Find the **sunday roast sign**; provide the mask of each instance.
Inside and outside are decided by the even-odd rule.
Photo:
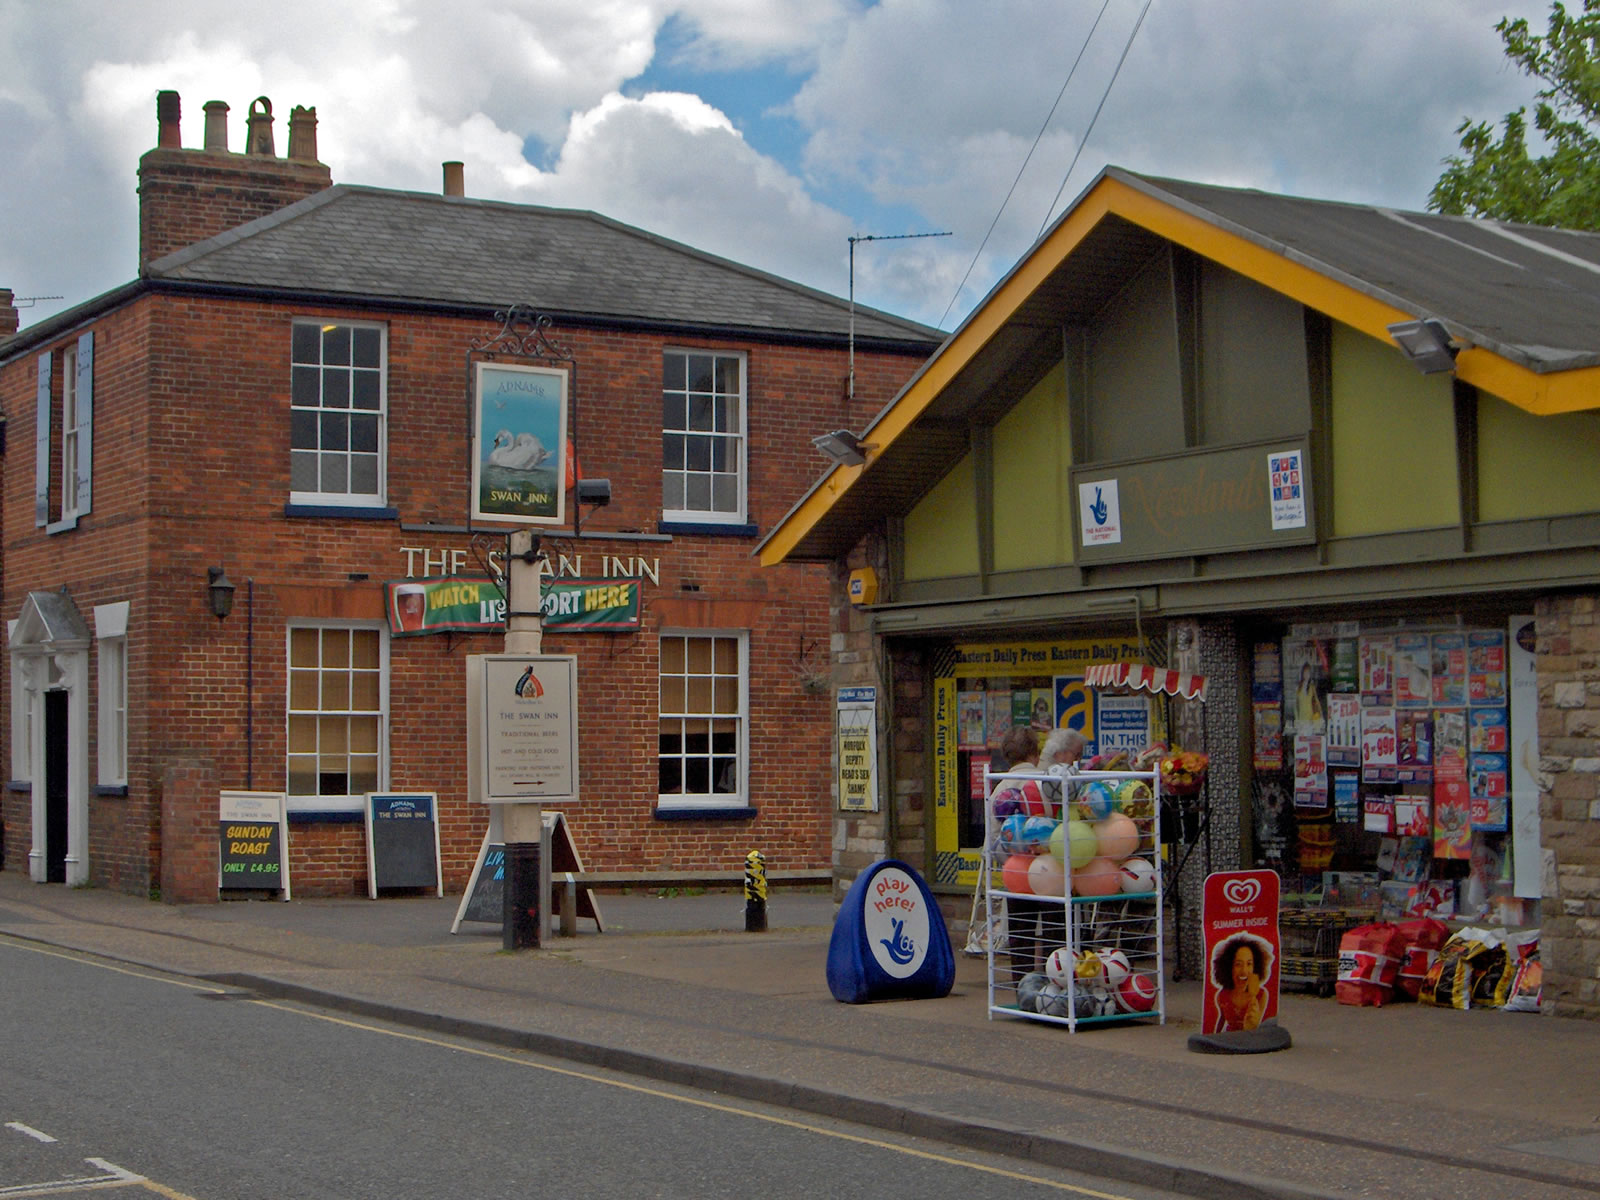
[[[474,387],[473,518],[537,524],[561,524],[565,518],[568,371],[549,367],[483,362],[475,364]]]

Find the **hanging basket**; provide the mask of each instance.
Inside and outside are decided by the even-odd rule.
[[[1161,786],[1164,793],[1181,796],[1191,796],[1197,794],[1204,786],[1209,765],[1209,757],[1203,753],[1179,751],[1161,758],[1160,765]]]

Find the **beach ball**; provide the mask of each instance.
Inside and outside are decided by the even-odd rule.
[[[1072,953],[1065,947],[1058,947],[1049,954],[1045,966],[1045,973],[1050,982],[1064,988],[1074,971],[1074,959]]]
[[[1120,871],[1117,863],[1105,857],[1094,857],[1080,870],[1074,870],[1072,878],[1073,889],[1076,894],[1082,896],[1107,896],[1120,892]],[[1009,877],[1010,867],[1009,860],[1006,869]]]
[[[1028,852],[1043,855],[1048,851],[1051,839],[1059,823],[1050,818],[1041,816],[1031,816],[1026,818],[1021,831],[1021,848]]]
[[[1100,856],[1112,859],[1119,863],[1132,855],[1139,849],[1140,835],[1136,823],[1123,813],[1115,812],[1094,826],[1097,842],[1097,851]]]
[[[1022,791],[1012,786],[1007,785],[995,790],[991,797],[991,809],[996,818],[1003,818],[1023,810],[1023,801]]]
[[[1077,794],[1075,802],[1081,815],[1086,819],[1093,821],[1101,820],[1110,815],[1115,807],[1115,794],[1110,784],[1102,780],[1095,780],[1085,785]]]
[[[1028,818],[1022,812],[1016,812],[1006,818],[1001,824],[999,832],[999,842],[1002,847],[1013,853],[1020,851],[1024,843],[1024,832]]]
[[[1034,857],[1028,871],[1029,888],[1035,895],[1065,898],[1066,893],[1066,878],[1065,869],[1061,861],[1049,854],[1043,854]]]
[[[1143,973],[1130,973],[1118,986],[1116,994],[1119,1006],[1124,1012],[1141,1013],[1152,1011],[1155,1006],[1157,998],[1157,986],[1151,975]]]
[[[1121,890],[1125,893],[1147,893],[1156,891],[1157,877],[1155,867],[1149,860],[1132,856],[1122,863],[1119,869],[1121,880]]]
[[[1029,869],[1036,857],[1030,854],[1018,853],[1010,856],[1005,862],[1002,868],[1002,879],[1005,891],[1027,895],[1032,893],[1029,883]]]
[[[1100,966],[1100,978],[1109,988],[1114,989],[1131,973],[1131,965],[1126,955],[1122,950],[1114,948],[1099,952]]]
[[[1068,855],[1074,870],[1082,869],[1095,854],[1099,842],[1093,830],[1087,823],[1077,820],[1068,820],[1060,824],[1050,843],[1050,852],[1059,860],[1065,861]]]
[[[1032,780],[1028,780],[1016,786],[1022,797],[1022,811],[1031,816],[1048,816],[1046,803],[1038,783]]]
[[[1147,816],[1153,809],[1153,794],[1149,785],[1142,780],[1123,780],[1115,789],[1114,798],[1116,809],[1131,816]]]

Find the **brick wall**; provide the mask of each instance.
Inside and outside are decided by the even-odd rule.
[[[219,791],[216,774],[211,764],[198,761],[170,763],[162,773],[160,793],[161,833],[160,882],[161,900],[170,903],[215,903],[218,899],[219,825]]]
[[[48,537],[32,526],[32,454],[14,453],[5,461],[5,616],[15,617],[28,590],[66,586],[87,618],[94,604],[130,600],[129,795],[91,800],[91,876],[97,883],[139,893],[161,878],[161,780],[174,762],[211,761],[219,789],[283,790],[286,783],[287,634],[293,624],[325,619],[379,621],[382,581],[407,575],[406,546],[440,558],[469,548],[466,534],[426,526],[465,526],[469,489],[466,343],[495,331],[489,321],[149,294],[97,321],[94,511],[73,531]],[[589,869],[736,869],[758,847],[772,870],[827,867],[830,857],[832,696],[804,688],[804,676],[826,667],[830,634],[827,570],[814,566],[758,567],[753,536],[676,536],[664,541],[596,540],[552,545],[553,555],[582,553],[587,575],[601,557],[659,559],[659,583],[644,582],[644,633],[546,635],[545,651],[579,658],[582,802],[568,820]],[[584,328],[554,331],[579,359],[575,397],[578,451],[584,474],[612,479],[612,505],[585,513],[585,532],[656,532],[660,516],[661,353],[665,347],[703,346],[748,354],[751,521],[763,532],[780,519],[825,467],[809,436],[841,424],[860,430],[920,364],[920,357],[857,350],[857,401],[845,405],[846,351]],[[388,329],[388,499],[399,521],[289,517],[289,344],[292,318],[381,321]],[[750,785],[754,819],[655,820],[658,677],[656,634],[663,626],[748,628],[750,661]],[[465,802],[465,655],[501,649],[498,636],[433,636],[390,643],[389,787],[438,792],[446,888],[463,887],[486,825],[486,812]],[[292,824],[291,873],[296,896],[365,891],[364,838],[360,824]],[[32,447],[34,357],[0,367],[0,391],[14,447]],[[7,863],[25,866],[29,837],[26,795],[6,795]],[[221,622],[207,611],[206,567],[221,564],[238,588],[233,615]],[[91,681],[91,744],[98,701]]]
[[[1544,1011],[1555,1015],[1600,1017],[1600,626],[1595,595],[1544,597],[1536,606],[1539,737],[1540,836],[1544,855],[1541,950],[1544,979]]]

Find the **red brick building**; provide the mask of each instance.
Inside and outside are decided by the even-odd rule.
[[[544,652],[577,656],[582,800],[566,816],[587,868],[668,875],[735,868],[756,847],[774,870],[829,868],[831,816],[828,574],[821,566],[760,569],[751,551],[821,470],[812,435],[862,425],[913,375],[939,340],[931,329],[841,300],[588,213],[470,200],[447,165],[445,196],[335,185],[316,155],[314,110],[294,110],[287,159],[274,156],[269,107],[253,104],[246,153],[228,151],[224,105],[208,104],[205,148],[180,146],[176,93],[158,99],[158,145],[140,160],[141,258],[137,280],[0,340],[0,390],[10,451],[4,458],[4,600],[10,668],[3,866],[35,877],[189,899],[215,898],[219,791],[285,792],[296,894],[347,894],[367,888],[362,795],[375,789],[437,793],[445,887],[463,887],[488,819],[466,792],[465,656],[501,649],[494,632],[393,636],[384,585],[394,580],[485,575],[485,552],[502,550],[508,524],[473,518],[475,362],[519,363],[499,339],[507,312],[548,317],[539,346],[558,349],[567,388],[568,439],[583,477],[610,479],[611,503],[580,510],[567,492],[561,526],[539,528],[554,577],[638,580],[639,629],[629,632],[546,631]],[[212,583],[234,584],[229,615],[213,616]]]

